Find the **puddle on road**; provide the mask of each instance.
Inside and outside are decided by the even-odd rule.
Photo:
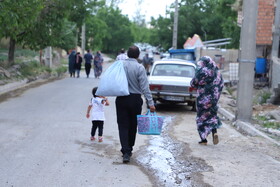
[[[171,131],[171,129],[168,125],[170,121],[171,117],[169,117],[165,122],[162,134],[159,136],[151,136],[148,147],[137,152],[137,162],[141,165],[148,171],[148,175],[152,176],[158,182],[154,183],[158,186],[182,186],[186,187],[191,186],[192,182],[192,174],[196,172],[209,171],[213,169],[207,165],[204,160],[190,156],[190,150],[187,144],[173,139],[166,133]]]

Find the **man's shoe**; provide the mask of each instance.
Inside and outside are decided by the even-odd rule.
[[[126,153],[123,155],[123,163],[127,163],[130,162],[130,154]]]
[[[216,133],[214,133],[212,134],[213,138],[213,144],[215,145],[219,143],[219,141],[218,134]]]

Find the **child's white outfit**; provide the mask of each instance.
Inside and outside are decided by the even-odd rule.
[[[102,104],[103,98],[95,97],[93,98],[92,98],[90,103],[89,104],[91,107],[92,105],[91,112],[92,127],[91,132],[91,137],[94,137],[95,135],[96,130],[98,127],[98,135],[100,138],[103,134],[103,127],[105,119],[104,110],[104,104]],[[102,138],[101,138],[101,142],[102,140]]]
[[[90,103],[89,104],[91,107],[92,105],[91,114],[91,120],[93,121],[97,120],[101,121],[105,121],[104,108],[104,104],[102,104],[103,98],[95,97],[93,98],[92,98]]]

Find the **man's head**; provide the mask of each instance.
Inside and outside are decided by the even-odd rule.
[[[136,46],[133,46],[129,47],[127,54],[129,58],[133,58],[137,59],[139,57],[140,51],[138,47]]]
[[[125,53],[125,50],[122,48],[120,52],[123,53]]]

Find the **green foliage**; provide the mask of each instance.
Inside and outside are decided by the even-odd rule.
[[[55,70],[54,68],[54,73],[55,71],[57,75],[60,76],[67,72],[67,67],[65,66],[61,66],[57,67]]]
[[[20,37],[20,41],[25,45],[33,49],[43,49],[49,46],[67,48],[70,46],[63,47],[66,42],[65,37],[69,37],[69,41],[74,41],[75,35],[73,33],[75,29],[75,23],[70,23],[66,19],[69,14],[69,9],[71,6],[72,0],[68,1],[60,0],[47,0],[49,1],[44,1],[43,8],[37,18],[30,27],[26,30],[25,34]],[[76,45],[72,42],[72,48]]]
[[[261,115],[257,115],[255,118],[263,127],[267,128],[280,129],[280,122],[274,121],[271,120],[270,116]]]
[[[198,34],[202,40],[210,40],[224,38],[232,38],[232,43],[227,47],[231,48],[239,48],[240,30],[236,23],[237,17],[237,12],[230,7],[235,3],[235,0],[182,0],[179,4],[178,31],[178,42],[177,44],[178,48],[183,48],[183,45],[188,38],[193,36],[194,34]],[[157,19],[152,19],[151,23],[152,27],[152,36],[150,42],[154,45],[160,45],[166,50],[172,46],[173,25],[174,19],[174,12],[168,12],[166,13],[171,16],[167,18],[160,17]]]
[[[51,71],[52,70],[48,67],[40,65],[39,62],[35,61],[31,61],[29,62],[22,63],[21,62],[20,67],[21,65],[20,72],[23,78],[24,77],[29,77],[39,75],[41,73],[45,72],[50,73]]]
[[[172,46],[172,41],[174,10],[174,3],[170,7],[170,11],[166,11],[166,17],[161,16],[157,19],[152,18],[148,28],[142,16],[139,11],[133,21],[130,21],[127,16],[122,15],[120,9],[116,6],[119,1],[112,1],[110,6],[106,5],[105,0],[22,0],[6,0],[0,2],[0,38],[5,37],[10,38],[18,44],[31,49],[39,50],[49,46],[61,48],[67,51],[81,45],[81,26],[86,22],[86,48],[108,52],[115,53],[121,49],[129,47],[132,43],[139,42],[143,42],[162,47],[166,50]],[[228,47],[239,48],[240,29],[236,24],[237,15],[236,0],[181,0],[179,4],[178,48],[182,48],[184,43],[187,39],[195,34],[200,35],[203,40],[207,40],[231,37],[233,42]]]
[[[42,9],[43,7],[43,0],[19,0],[21,1],[15,0],[6,0],[1,2],[0,11],[0,38],[5,37],[9,37],[13,39],[17,39],[18,36],[23,34],[30,26],[32,26],[38,15]]]
[[[130,27],[133,38],[134,38],[133,41],[135,41],[143,43],[149,43],[153,42],[151,40],[151,33],[152,35],[151,29],[149,29],[145,26],[137,24],[134,22],[133,22]]]
[[[272,93],[268,90],[261,90],[254,98],[253,100],[254,104],[262,104],[266,103],[269,98],[271,97]]]
[[[267,128],[280,129],[280,123],[278,122],[266,122],[262,124],[264,125],[263,126]]]
[[[99,49],[103,49],[103,41],[109,33],[109,30],[107,25],[106,22],[101,19],[97,18],[97,16],[92,15],[87,19],[86,24],[86,32],[87,44],[86,48],[89,49],[95,49],[95,50]]]
[[[152,27],[151,32],[150,42],[149,43],[156,46],[160,45],[162,47],[166,50],[168,50],[172,45],[172,40],[173,26],[171,20],[171,19],[160,16],[157,20],[153,18],[152,17],[151,23]]]
[[[222,33],[225,38],[232,38],[231,44],[227,47],[232,48],[239,48],[240,34],[240,28],[237,24],[237,11],[239,8],[236,0],[219,0],[217,5],[218,5],[216,9],[217,9],[217,13],[222,17],[221,27],[222,29]]]
[[[110,52],[116,52],[120,50],[122,48],[126,48],[133,43],[133,37],[130,28],[131,23],[128,18],[127,16],[122,15],[120,9],[111,7],[103,7],[98,11],[97,15],[97,19],[103,20],[106,24],[107,25],[107,29],[102,32],[105,32],[105,36],[102,40],[103,51]]]
[[[15,56],[18,57],[26,56],[31,57],[33,57],[38,56],[38,52],[36,51],[31,50],[27,49],[17,49],[15,52]]]
[[[7,61],[7,55],[3,54],[0,53],[0,61],[1,65],[4,61]]]

